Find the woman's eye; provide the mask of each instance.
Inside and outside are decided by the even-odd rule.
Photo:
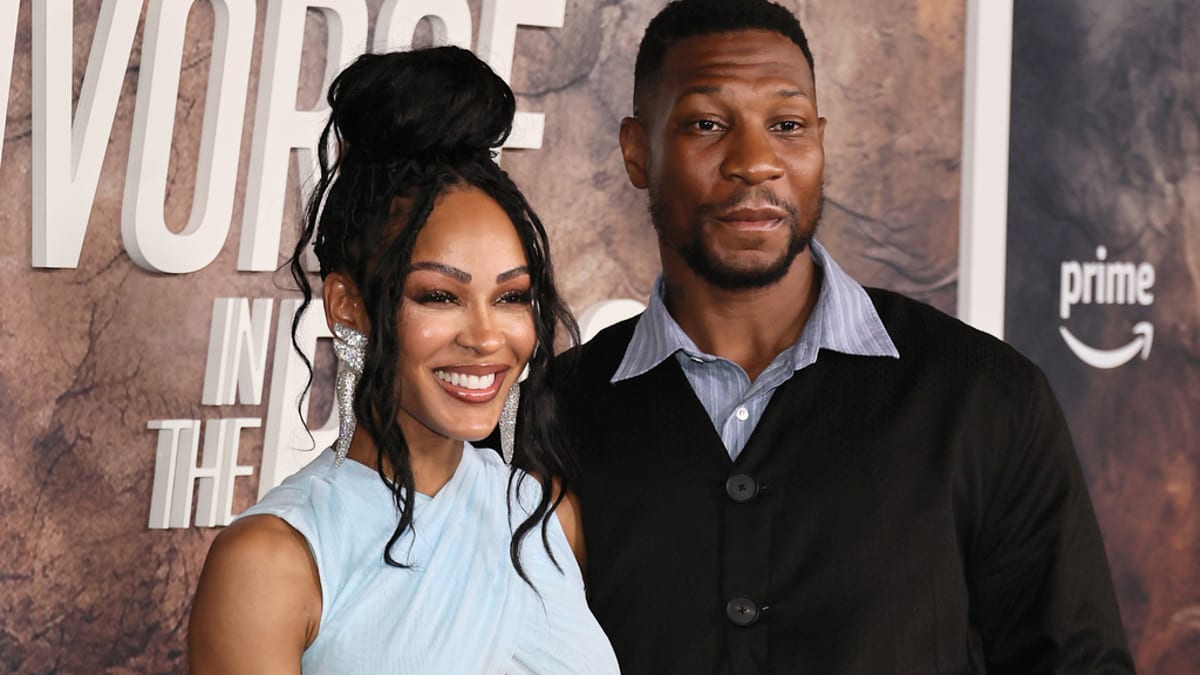
[[[441,290],[436,290],[425,291],[419,294],[416,298],[417,302],[424,304],[430,304],[434,305],[443,304],[454,304],[458,299],[451,293]]]
[[[504,293],[498,298],[497,302],[503,304],[529,304],[532,299],[530,290],[512,290]]]

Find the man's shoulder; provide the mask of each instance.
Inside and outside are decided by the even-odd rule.
[[[902,342],[912,350],[917,350],[954,343],[977,349],[990,350],[1012,351],[1010,347],[997,338],[977,329],[929,304],[894,291],[866,286],[866,291],[887,331],[903,354]]]
[[[1015,393],[1028,390],[1029,386],[1039,386],[1044,377],[1039,367],[1006,342],[971,326],[931,305],[893,291],[876,288],[866,288],[882,322],[900,354],[900,361],[918,369],[941,374],[948,379],[992,384]]]
[[[563,377],[569,382],[602,380],[607,382],[618,367],[632,338],[634,330],[641,315],[640,314],[603,329],[583,345],[575,347],[565,352],[557,358],[556,365],[561,369]]]

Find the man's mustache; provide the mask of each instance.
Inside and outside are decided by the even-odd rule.
[[[708,216],[747,206],[759,206],[766,205],[785,210],[791,219],[798,219],[799,210],[791,203],[781,198],[769,188],[760,186],[755,188],[749,188],[736,191],[723,201],[715,204],[704,204],[698,210],[701,215]]]

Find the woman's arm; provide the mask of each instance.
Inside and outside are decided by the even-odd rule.
[[[321,610],[321,588],[315,562],[304,538],[280,518],[260,515],[240,520],[224,529],[215,539],[206,560],[191,611],[188,640],[190,670],[197,675],[247,673],[295,675],[299,673],[302,652],[316,636]]]
[[[575,493],[568,491],[556,509],[556,513],[570,546],[578,562],[581,571],[586,579],[586,549],[581,521],[579,500]]]

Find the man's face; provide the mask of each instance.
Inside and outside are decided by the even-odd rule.
[[[819,220],[822,201],[824,119],[818,116],[813,78],[802,51],[791,40],[775,32],[755,30],[694,37],[679,41],[668,49],[656,84],[652,85],[637,118],[626,118],[621,127],[621,144],[627,170],[634,186],[648,189],[651,214],[660,242],[666,270],[676,258],[712,285],[728,289],[760,288],[775,283],[786,274],[796,256],[807,247]]]

